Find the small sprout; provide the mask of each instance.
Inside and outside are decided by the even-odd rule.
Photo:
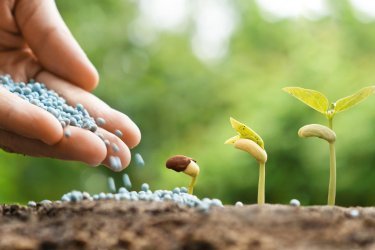
[[[296,199],[292,199],[290,202],[290,205],[295,207],[299,207],[300,205],[300,201]]]
[[[112,177],[108,177],[108,186],[109,190],[113,193],[116,193],[116,187],[114,179]]]
[[[261,137],[254,131],[244,124],[230,117],[231,126],[238,132],[238,135],[231,138],[226,141],[225,144],[234,144],[235,148],[242,150],[249,153],[251,155],[258,161],[259,165],[259,172],[258,193],[258,204],[265,204],[265,164],[267,160],[267,154],[264,148],[264,143]]]
[[[325,95],[315,90],[301,88],[299,87],[289,87],[283,88],[284,91],[290,94],[305,104],[326,116],[328,120],[328,128],[321,125],[315,124],[307,125],[303,127],[297,132],[300,137],[316,137],[324,139],[329,143],[330,155],[330,173],[328,197],[328,205],[335,205],[336,189],[336,156],[334,143],[336,140],[336,136],[333,130],[333,119],[336,114],[350,108],[364,100],[375,93],[375,85],[363,88],[352,95],[340,99],[335,102],[331,103]]]
[[[182,155],[177,155],[172,157],[171,157],[167,160],[166,165],[167,168],[173,170],[177,172],[183,172],[188,175],[192,177],[192,179],[190,183],[188,188],[188,192],[189,194],[193,194],[193,190],[195,185],[197,176],[199,175],[200,169],[196,162],[196,161],[189,157]]]

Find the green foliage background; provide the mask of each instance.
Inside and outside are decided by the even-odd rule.
[[[56,2],[70,29],[100,72],[101,85],[93,92],[113,107],[131,116],[141,129],[143,138],[141,144],[133,151],[142,153],[146,163],[145,168],[136,168],[133,163],[125,171],[130,175],[136,190],[144,182],[148,182],[152,189],[170,189],[176,186],[187,185],[189,178],[165,169],[164,162],[172,154],[184,154],[194,157],[202,167],[196,190],[198,196],[217,197],[230,204],[240,200],[247,203],[256,203],[258,168],[256,162],[245,153],[222,143],[234,133],[229,123],[230,115],[249,125],[263,137],[269,158],[266,175],[266,200],[270,203],[288,203],[290,199],[297,198],[304,204],[326,204],[329,164],[328,145],[320,140],[298,138],[297,132],[300,127],[309,123],[327,123],[324,117],[280,90],[286,86],[298,86],[316,89],[324,93],[333,101],[374,83],[375,61],[375,22],[364,23],[357,20],[352,9],[347,1],[330,1],[333,15],[316,21],[310,21],[306,19],[289,19],[272,22],[263,19],[259,9],[253,1],[233,1],[239,20],[230,42],[229,52],[226,58],[219,63],[207,66],[193,55],[190,44],[191,31],[175,33],[157,31],[158,38],[149,45],[138,45],[130,36],[129,27],[136,17],[138,10],[136,1],[114,0],[64,0]],[[107,191],[106,176],[113,176],[120,186],[122,173],[113,173],[103,167],[94,169],[79,163],[66,162],[50,159],[37,159],[0,152],[0,202],[25,202],[29,200],[58,199],[63,193],[76,189],[94,192]],[[337,161],[338,169],[337,204],[345,206],[356,205],[375,205],[375,113],[374,108],[375,96],[354,108],[336,116],[334,125],[337,135]]]

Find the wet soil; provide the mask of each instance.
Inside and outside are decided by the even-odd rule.
[[[0,206],[0,249],[39,249],[43,250],[52,249],[153,249],[173,250],[256,249],[308,249],[312,250],[339,249],[343,250],[364,249],[370,250],[375,249],[375,207],[361,208],[356,208],[359,212],[359,217],[351,217],[350,212],[353,208],[319,206],[305,207],[294,207],[282,205],[250,205],[241,207],[227,206],[223,208],[214,208],[208,213],[200,212],[192,208],[180,207],[176,204],[163,202],[86,201],[78,203],[70,203],[38,205],[35,209],[17,205],[6,205]]]

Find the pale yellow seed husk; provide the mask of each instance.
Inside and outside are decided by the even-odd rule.
[[[304,126],[299,129],[298,134],[301,137],[317,137],[325,140],[330,143],[334,143],[336,139],[336,135],[334,131],[327,127],[319,124],[311,124]]]
[[[200,169],[197,163],[193,161],[190,162],[190,163],[183,172],[188,175],[192,177],[195,177],[199,175]]]
[[[251,140],[247,139],[238,139],[234,144],[235,148],[242,150],[249,153],[250,154],[259,162],[261,162],[265,163],[267,160],[267,154],[265,150],[261,148],[258,144]]]

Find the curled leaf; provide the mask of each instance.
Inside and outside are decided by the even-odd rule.
[[[253,141],[258,144],[258,145],[264,149],[264,143],[261,137],[254,131],[250,128],[244,124],[238,121],[231,117],[230,120],[232,127],[239,133],[239,137],[245,139],[249,139]],[[235,140],[235,137],[233,137],[226,141],[228,142],[227,144],[231,143],[234,138]],[[235,143],[235,141],[232,142]]]
[[[334,111],[337,113],[345,110],[348,109],[364,100],[371,95],[375,93],[375,85],[373,86],[371,86],[363,88],[354,94],[340,99],[337,101],[336,102],[334,106]]]
[[[325,95],[315,90],[308,89],[297,87],[286,87],[282,89],[310,107],[314,109],[323,114],[326,114],[329,107],[329,102]]]

